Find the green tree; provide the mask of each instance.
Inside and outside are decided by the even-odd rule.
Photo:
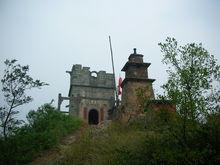
[[[198,122],[204,121],[205,117],[209,114],[219,112],[219,105],[220,99],[219,95],[220,91],[218,87],[220,80],[220,67],[217,63],[217,61],[212,54],[211,56],[208,51],[202,47],[202,44],[191,43],[183,46],[179,46],[177,41],[173,38],[168,37],[164,43],[158,43],[161,48],[161,52],[164,54],[163,63],[167,64],[169,67],[167,71],[169,76],[166,84],[162,86],[165,91],[165,95],[166,99],[171,99],[176,103],[177,107],[177,111],[183,119],[183,138],[186,143],[186,131],[187,123]]]
[[[48,84],[44,83],[39,80],[33,80],[33,78],[32,77],[28,75],[29,68],[28,64],[27,66],[20,66],[22,65],[15,63],[18,61],[14,59],[12,60],[7,60],[4,62],[6,66],[3,77],[1,80],[2,86],[2,90],[5,100],[6,105],[0,108],[0,125],[3,129],[3,135],[5,139],[13,132],[17,125],[21,124],[21,120],[19,120],[15,118],[15,114],[18,114],[19,112],[16,108],[24,104],[26,104],[32,101],[34,99],[30,96],[26,95],[26,91],[31,89],[34,88],[39,88]]]

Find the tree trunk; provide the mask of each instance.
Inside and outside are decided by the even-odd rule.
[[[3,132],[4,138],[6,141],[7,135],[6,131],[7,125],[7,123],[9,118],[11,114],[11,110],[12,111],[15,99],[15,97],[14,97],[11,104],[9,111],[5,120],[3,124]]]

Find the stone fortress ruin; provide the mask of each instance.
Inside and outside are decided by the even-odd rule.
[[[78,116],[82,119],[89,124],[97,124],[103,121],[108,119],[108,110],[112,108],[114,105],[115,96],[114,91],[115,91],[114,78],[113,74],[102,71],[97,72],[95,71],[90,71],[90,67],[83,67],[79,64],[73,65],[71,72],[70,70],[66,72],[70,74],[70,87],[68,97],[63,97],[59,93],[59,108],[62,100],[69,100],[69,114]]]
[[[83,67],[79,64],[73,65],[73,66],[71,71],[67,71],[70,75],[70,87],[68,97],[63,97],[59,93],[58,100],[58,108],[60,111],[60,106],[63,100],[69,100],[69,114],[72,115],[78,116],[83,119],[86,123],[91,124],[98,124],[110,119],[112,111],[117,111],[118,101],[119,100],[115,100],[115,94],[116,90],[114,74],[108,73],[104,71],[90,71],[90,67]],[[150,108],[155,110],[166,109],[174,111],[176,109],[175,105],[168,101],[160,100],[155,100],[154,92],[152,84],[155,80],[148,78],[148,67],[152,64],[148,63],[144,63],[142,54],[137,54],[136,49],[134,51],[129,57],[127,62],[122,69],[125,73],[125,78],[121,84],[122,90],[122,96],[120,105],[125,111],[130,112],[135,112],[139,107],[138,98],[136,93],[137,89],[143,89],[146,99],[151,100],[150,105],[149,103]]]

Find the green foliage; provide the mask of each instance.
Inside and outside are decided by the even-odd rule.
[[[33,80],[33,78],[32,77],[28,75],[29,68],[28,64],[27,66],[21,66],[20,64],[16,64],[17,60],[13,59],[15,60],[7,60],[4,62],[6,66],[3,77],[1,80],[2,86],[2,91],[4,95],[6,105],[2,107],[0,107],[0,125],[3,129],[3,134],[4,138],[7,138],[7,136],[11,135],[16,129],[18,125],[22,123],[22,121],[17,119],[13,116],[20,112],[16,110],[16,107],[26,104],[32,101],[34,99],[30,96],[26,95],[26,91],[33,88],[39,88],[48,84],[44,83],[39,80]]]
[[[183,46],[179,46],[177,42],[174,38],[167,38],[165,43],[159,43],[161,50],[164,55],[163,62],[169,66],[169,69],[167,70],[169,77],[167,83],[163,86],[167,98],[173,100],[177,105],[177,110],[180,114],[186,118],[194,120],[198,120],[204,117],[209,113],[219,111],[219,107],[220,97],[219,98],[220,89],[215,82],[220,80],[220,65],[217,64],[217,60],[213,57],[215,56],[209,54],[207,50],[202,47],[202,44],[194,44],[196,43],[187,44]]]
[[[210,148],[213,150],[215,150],[215,154],[212,156],[218,155],[218,159],[220,162],[220,154],[219,156],[220,150],[220,113],[216,113],[218,114],[213,114],[208,116],[207,118],[207,122],[205,123],[203,127],[203,131],[199,133],[205,138],[202,139],[206,145],[208,142]]]
[[[30,111],[27,117],[30,124],[27,124],[18,129],[17,130],[14,135],[9,137],[5,140],[0,138],[0,164],[22,164],[30,161],[34,158],[39,155],[39,153],[50,148],[55,146],[58,144],[62,137],[66,136],[66,135],[75,131],[82,125],[82,121],[77,118],[72,117],[68,115],[63,114],[57,110],[49,104],[45,104],[45,105],[41,107],[36,111]]]
[[[219,116],[210,116],[210,121],[202,124],[197,122],[191,125],[190,129],[187,129],[188,139],[188,144],[187,148],[181,138],[182,138],[180,131],[182,119],[178,114],[166,110],[156,111],[149,110],[146,115],[147,123],[147,127],[144,128],[145,120],[143,117],[136,118],[127,124],[117,122],[113,123],[108,127],[104,129],[98,128],[89,128],[76,143],[73,144],[61,160],[57,161],[57,164],[81,164],[124,164],[129,165],[138,164],[217,164],[220,162],[219,158],[220,154],[219,149],[219,133],[216,137],[216,130],[220,130],[219,120]]]
[[[195,135],[192,131],[199,132],[198,125],[206,121],[209,114],[218,114],[220,111],[220,88],[218,87],[220,80],[220,65],[217,64],[217,60],[204,49],[201,44],[197,44],[193,43],[183,46],[179,46],[177,42],[174,38],[167,38],[165,43],[159,43],[161,50],[164,54],[163,62],[169,66],[169,68],[167,71],[169,76],[167,83],[162,86],[165,90],[165,94],[164,98],[172,100],[176,105],[177,111],[181,118],[180,124],[181,124],[180,130],[183,142],[185,148],[190,147],[191,143],[190,139]]]
[[[72,164],[74,161],[74,164],[123,164],[127,163],[134,164],[138,164],[139,158],[138,160],[138,155],[135,154],[136,150],[141,147],[141,145],[144,140],[144,132],[142,132],[138,129],[130,129],[130,126],[119,123],[112,123],[109,127],[105,129],[99,128],[88,128],[83,134],[79,141],[73,144],[70,149],[65,154],[63,159],[57,162],[60,164]]]
[[[188,128],[186,130],[187,144],[182,137],[182,130],[184,119],[179,115],[169,111],[164,110],[160,111],[152,111],[147,114],[147,118],[151,119],[146,130],[148,134],[145,139],[145,143],[143,145],[143,155],[147,155],[145,161],[151,164],[218,164],[220,160],[219,159],[220,154],[218,140],[220,128],[218,124],[219,118],[214,117],[214,123],[216,124],[210,126],[210,122],[205,123],[201,123],[197,121],[188,120],[186,123]],[[209,117],[213,119],[212,115]],[[218,135],[215,133],[218,132]]]
[[[138,98],[137,101],[139,108],[138,106],[139,110],[138,108],[139,113],[143,113],[143,111],[146,111],[146,103],[149,99],[149,90],[150,90],[148,86],[144,87],[146,88],[138,88],[135,90],[137,98]]]
[[[163,62],[169,65],[168,73],[169,75],[168,82],[163,86],[166,95],[161,97],[161,102],[169,100],[173,103],[177,105],[177,113],[169,110],[163,109],[157,111],[153,110],[148,106],[151,102],[146,94],[145,89],[137,89],[136,92],[139,107],[138,112],[142,115],[138,115],[127,123],[112,123],[107,129],[90,128],[82,137],[78,142],[72,145],[70,150],[67,151],[63,159],[59,160],[58,164],[90,164],[167,164],[220,164],[220,108],[219,104],[220,100],[220,91],[215,82],[220,80],[220,67],[215,59],[199,44],[194,43],[183,46],[178,46],[177,41],[172,38],[167,38],[166,43],[160,43],[161,50],[164,54],[164,58]]]

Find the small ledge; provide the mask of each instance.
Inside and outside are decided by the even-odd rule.
[[[127,62],[124,66],[121,71],[126,71],[129,66],[139,66],[137,67],[143,66],[147,68],[152,64],[150,63],[137,63],[131,62]]]
[[[126,83],[130,81],[135,82],[148,82],[152,83],[156,80],[154,79],[153,79],[145,78],[147,79],[143,78],[125,78],[122,83],[122,85],[121,83],[122,89],[125,84]]]

